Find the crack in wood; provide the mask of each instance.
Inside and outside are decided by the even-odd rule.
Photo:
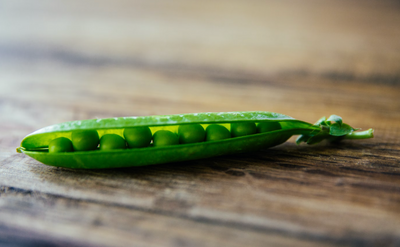
[[[189,73],[192,78],[196,74],[201,73],[204,78],[210,81],[241,85],[246,84],[267,84],[270,86],[281,87],[285,86],[260,73],[254,72],[250,73],[239,69],[231,70],[220,68],[186,64],[182,63],[156,63],[133,57],[111,57],[100,55],[90,55],[74,51],[48,47],[45,49],[22,44],[18,45],[2,44],[0,47],[1,58],[8,57],[23,59],[28,61],[45,60],[55,61],[74,66],[105,67],[113,66],[128,67],[134,67],[144,69],[155,69],[173,74],[176,73],[182,74]],[[320,73],[316,73],[304,70],[300,74],[296,70],[292,71],[281,71],[279,75],[295,75],[303,77],[315,76],[334,81],[343,81],[346,83],[353,81],[382,84],[393,87],[398,87],[400,84],[400,72],[392,74],[385,74],[373,73],[366,76],[362,76],[343,72],[328,71]]]

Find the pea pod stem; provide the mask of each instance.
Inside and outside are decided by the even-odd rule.
[[[344,139],[364,139],[373,138],[374,136],[374,130],[372,129],[367,129],[369,130],[354,132],[350,133],[344,136]]]

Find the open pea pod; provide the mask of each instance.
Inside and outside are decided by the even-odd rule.
[[[257,111],[253,112],[232,112],[210,113],[200,113],[169,115],[112,118],[104,119],[96,119],[67,122],[46,127],[38,130],[28,135],[22,140],[21,145],[17,150],[47,165],[62,167],[84,169],[97,169],[140,166],[199,159],[242,152],[254,151],[258,149],[271,147],[281,144],[294,135],[301,135],[297,141],[313,144],[324,139],[336,141],[342,139],[361,139],[373,137],[373,129],[357,133],[354,128],[349,129],[347,125],[341,129],[342,120],[330,121],[321,118],[316,124],[312,124],[292,118],[283,114]],[[281,128],[276,130],[220,140],[163,146],[159,147],[151,145],[147,147],[109,150],[105,151],[101,150],[67,152],[59,153],[49,153],[48,148],[50,142],[55,139],[61,137],[71,138],[72,132],[80,130],[96,130],[100,137],[106,134],[116,134],[122,137],[124,128],[148,126],[153,134],[159,130],[168,130],[176,133],[180,125],[199,124],[205,128],[211,124],[219,124],[230,130],[231,124],[244,122],[262,123],[267,122],[278,122]],[[331,125],[335,127],[332,134]]]

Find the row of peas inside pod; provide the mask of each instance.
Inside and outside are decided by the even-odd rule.
[[[110,150],[132,148],[142,148],[151,146],[158,147],[171,145],[195,143],[206,141],[215,141],[230,138],[272,131],[281,129],[279,122],[261,122],[257,124],[253,122],[239,122],[230,124],[230,131],[225,126],[217,124],[208,125],[205,130],[201,124],[192,124],[180,125],[176,133],[169,130],[158,130],[153,134],[149,127],[140,127],[124,128],[123,133],[124,139],[121,135],[115,134],[103,134],[100,139],[97,130],[79,130],[72,132],[71,139],[64,137],[60,137],[55,139],[50,142],[48,147],[49,153],[54,153],[80,151],[101,150],[105,151]]]

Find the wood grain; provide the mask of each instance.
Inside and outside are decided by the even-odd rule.
[[[397,1],[284,1],[204,1],[200,3],[184,1],[57,1],[9,1],[0,3],[0,246],[376,246],[400,246],[400,6]],[[275,148],[203,160],[137,168],[85,171],[49,167],[14,151],[26,134],[45,126],[65,121],[93,118],[215,111],[245,111],[258,110],[278,112],[312,123],[324,115],[337,114],[354,127],[375,129],[375,138],[370,140],[346,141],[339,144],[295,145],[293,139]]]

